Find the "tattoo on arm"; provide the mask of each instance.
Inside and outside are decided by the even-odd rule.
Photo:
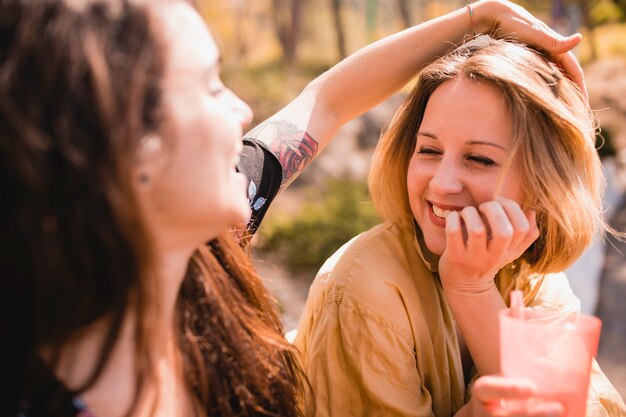
[[[250,131],[245,137],[255,138],[268,145],[271,151],[277,156],[282,168],[282,178],[281,189],[283,189],[291,183],[317,155],[319,144],[307,132],[298,129],[297,125],[285,120],[268,120]]]

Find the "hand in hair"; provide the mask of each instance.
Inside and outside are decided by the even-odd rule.
[[[562,69],[578,86],[587,98],[587,93],[582,68],[571,51],[581,41],[582,37],[579,33],[566,37],[559,34],[520,6],[504,0],[483,0],[471,5],[473,12],[474,29],[476,33],[483,33],[498,36],[512,37],[519,41],[544,50],[550,54],[553,61],[559,65]]]
[[[487,376],[477,379],[472,389],[472,396],[470,402],[457,413],[457,417],[467,416],[476,417],[488,416],[549,417],[563,416],[564,412],[561,403],[542,401],[536,398],[536,390],[530,381],[522,379],[507,378],[499,376]]]

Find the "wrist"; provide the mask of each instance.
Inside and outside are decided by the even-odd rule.
[[[442,287],[446,296],[452,296],[459,295],[463,296],[472,295],[479,295],[488,293],[494,289],[497,291],[494,278],[493,276],[478,280],[464,280],[457,282],[450,283],[443,279],[442,280]]]
[[[498,1],[488,0],[480,0],[470,4],[472,12],[471,21],[473,25],[472,29],[474,30],[475,34],[490,34],[496,26],[497,16],[500,12],[500,4]]]

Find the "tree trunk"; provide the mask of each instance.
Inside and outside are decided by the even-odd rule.
[[[588,1],[583,0],[579,0],[579,7],[581,8],[583,24],[587,31],[587,37],[590,48],[590,59],[592,62],[597,60],[597,49],[595,43],[595,39],[594,32],[595,26],[591,18],[590,13],[593,3]]]
[[[291,58],[290,63],[295,61],[297,50],[298,43],[300,38],[301,16],[303,0],[291,0],[291,32],[292,36],[291,49]]]
[[[341,15],[341,7],[342,3],[341,0],[331,0],[332,12],[334,21],[338,51],[341,59],[345,58],[347,55],[346,49],[345,32]]]
[[[277,36],[282,48],[284,57],[288,65],[292,65],[296,60],[300,31],[302,4],[304,0],[273,0],[274,20]]]
[[[410,10],[408,0],[397,0],[397,4],[398,8],[403,24],[405,28],[411,27],[413,25],[413,21]]]
[[[557,25],[561,23],[566,17],[566,11],[565,0],[552,0],[551,5],[552,23],[553,25],[557,24]]]
[[[247,54],[248,50],[248,33],[246,25],[242,25],[239,31],[239,36],[236,37],[236,55],[238,62],[246,59]],[[235,4],[235,15],[238,22],[246,22],[250,21],[248,14],[249,6],[246,1],[242,1]]]

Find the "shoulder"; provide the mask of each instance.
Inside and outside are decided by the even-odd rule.
[[[332,274],[341,278],[341,282],[344,283],[354,277],[354,271],[365,272],[369,277],[372,271],[391,268],[401,268],[405,265],[406,245],[406,232],[393,224],[382,223],[356,236],[341,247],[325,262],[318,272],[317,276]],[[360,270],[366,267],[365,271]]]
[[[407,250],[406,239],[400,228],[388,223],[382,223],[369,230],[358,235],[338,249],[321,267],[316,277],[316,281],[326,282],[331,281],[337,286],[355,291],[359,288],[366,288],[370,285],[375,286],[383,281],[397,280],[403,277],[407,272]]]
[[[571,312],[580,311],[580,301],[577,296],[573,293],[566,275],[564,272],[560,272],[543,275],[538,275],[531,278],[530,283],[533,289],[537,291],[535,297],[529,304],[530,307],[546,309],[547,310],[563,312]]]
[[[412,289],[411,269],[407,260],[411,248],[406,246],[408,239],[404,231],[388,223],[383,223],[357,236],[345,244],[325,262],[319,271],[310,290],[307,308],[318,311],[327,308],[332,304],[339,309],[392,326],[398,326],[409,332],[410,326],[404,301],[404,294]]]

